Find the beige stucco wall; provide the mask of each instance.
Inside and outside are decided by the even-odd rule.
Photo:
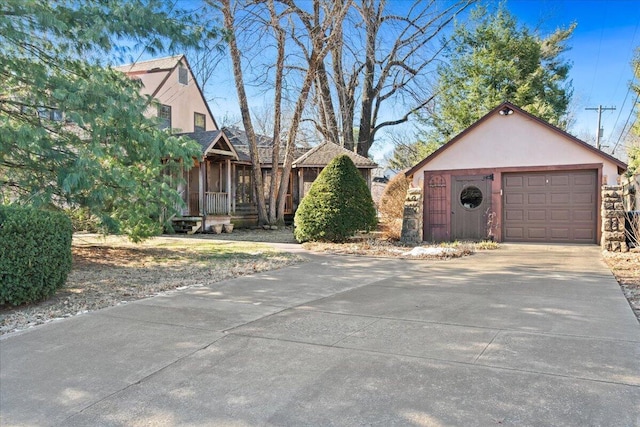
[[[152,95],[156,88],[160,85],[167,74],[167,72],[151,72],[153,73],[138,74],[134,74],[133,77],[140,79],[143,85],[140,91],[143,95]]]
[[[489,168],[553,166],[560,165],[593,164],[603,164],[603,183],[616,184],[618,176],[616,164],[600,156],[557,132],[514,110],[512,115],[501,116],[497,112],[438,155],[413,175],[413,187],[422,187],[424,171]]]
[[[217,130],[215,123],[207,108],[203,98],[192,75],[189,75],[188,85],[183,85],[178,82],[178,66],[170,74],[167,79],[157,92],[155,97],[161,104],[170,105],[172,109],[172,129],[184,132],[194,132],[194,112],[206,115],[206,130]],[[137,75],[142,81],[145,88],[143,92],[151,95],[166,76],[166,72],[157,72]],[[152,116],[157,115],[157,108],[149,108],[148,114]]]

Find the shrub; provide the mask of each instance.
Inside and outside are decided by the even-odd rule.
[[[51,295],[64,284],[72,264],[71,252],[72,222],[62,213],[28,208],[8,206],[0,206],[0,304],[18,305],[45,299]]]
[[[377,224],[375,208],[370,191],[365,181],[350,158],[346,154],[337,157],[324,168],[312,185],[309,191],[300,204],[295,214],[295,237],[299,242],[310,241],[322,241],[341,242],[354,235],[356,231],[369,231]]]
[[[382,228],[383,236],[388,239],[399,240],[401,236],[404,206],[407,192],[410,185],[410,180],[406,177],[404,173],[400,172],[390,180],[386,187],[380,200],[379,211],[382,222]]]

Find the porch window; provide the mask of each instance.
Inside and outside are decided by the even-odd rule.
[[[254,199],[253,195],[252,178],[252,173],[251,166],[237,165],[236,168],[236,181],[237,185],[236,192],[236,203],[253,203]]]
[[[194,113],[194,131],[205,131],[206,129],[206,116],[203,114],[198,113]]]
[[[160,120],[159,127],[162,131],[162,129],[171,129],[171,106],[162,104],[158,106],[158,117]]]
[[[178,80],[180,84],[184,85],[188,85],[188,71],[186,67],[180,66],[178,69]]]

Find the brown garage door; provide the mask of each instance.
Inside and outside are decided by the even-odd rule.
[[[596,243],[597,211],[597,170],[587,170],[585,171],[565,171],[537,173],[511,173],[503,175],[503,207],[504,241],[591,243]]]

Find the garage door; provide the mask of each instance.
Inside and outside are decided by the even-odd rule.
[[[587,170],[585,171],[572,171],[533,173],[512,173],[503,175],[503,201],[504,241],[538,242],[596,243],[597,211],[597,170]]]

